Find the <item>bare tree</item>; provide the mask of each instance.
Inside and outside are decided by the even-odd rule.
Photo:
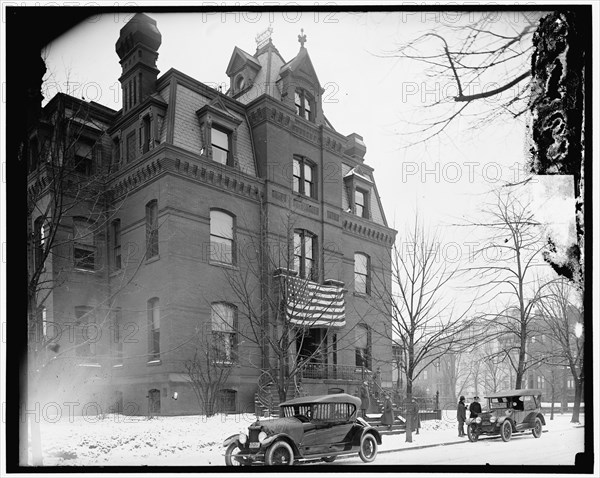
[[[575,387],[575,396],[573,412],[571,422],[578,423],[584,380],[584,336],[582,308],[577,304],[581,304],[581,291],[565,279],[552,282],[546,286],[547,292],[542,300],[537,305],[545,334],[550,340],[545,344],[548,348],[546,361],[553,369],[557,367],[567,367],[571,374]]]
[[[233,363],[228,359],[232,358],[223,355],[225,337],[217,333],[200,333],[195,343],[195,350],[192,358],[184,362],[184,367],[187,379],[190,383],[198,401],[199,409],[208,416],[215,415],[219,391],[227,382],[232,370]]]
[[[532,38],[542,12],[459,12],[441,15],[437,27],[399,46],[389,56],[413,60],[426,65],[425,76],[428,82],[434,83],[428,87],[428,91],[439,91],[437,98],[428,106],[429,118],[407,133],[411,139],[409,145],[423,143],[444,132],[448,126],[459,118],[470,119],[472,125],[480,126],[483,121],[491,121],[501,116],[518,117],[527,111],[527,104],[530,92],[529,81],[531,74],[530,60],[534,49]]]
[[[489,230],[491,234],[483,241],[483,245],[476,250],[472,259],[475,264],[468,268],[473,277],[474,285],[470,286],[484,291],[484,297],[489,304],[499,303],[504,305],[500,311],[480,314],[479,320],[489,324],[487,339],[498,339],[500,346],[490,357],[495,360],[508,363],[515,373],[515,388],[521,388],[523,379],[527,370],[535,367],[543,361],[543,357],[528,348],[528,341],[537,326],[535,308],[543,296],[543,290],[534,274],[534,268],[540,264],[541,253],[546,247],[542,225],[535,218],[529,204],[519,197],[519,193],[510,188],[495,192],[495,202],[489,204],[484,208],[489,217],[488,222],[477,222],[472,225]]]
[[[456,269],[451,269],[441,256],[439,242],[435,236],[429,236],[422,225],[415,221],[414,226],[409,231],[401,247],[396,246],[392,253],[392,286],[382,279],[373,290],[374,307],[379,307],[382,312],[392,318],[391,325],[386,331],[387,337],[399,349],[402,356],[400,363],[406,382],[406,392],[407,402],[411,403],[413,396],[413,382],[427,367],[452,352],[459,351],[467,346],[468,342],[466,331],[469,327],[466,318],[468,306],[460,313],[454,313],[454,299],[445,298],[450,289],[449,283],[456,273]],[[412,442],[412,428],[407,425],[406,442]],[[408,423],[412,423],[410,406],[408,412]]]

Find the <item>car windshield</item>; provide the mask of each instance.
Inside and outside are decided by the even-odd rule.
[[[297,415],[302,415],[312,420],[331,421],[339,421],[351,419],[356,409],[355,405],[350,403],[318,403],[314,404],[299,404],[282,407],[284,417],[293,417]]]
[[[489,406],[490,410],[499,409],[505,409],[510,408],[510,397],[500,397],[498,398],[490,398],[489,401]]]

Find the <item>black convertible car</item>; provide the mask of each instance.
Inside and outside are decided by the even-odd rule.
[[[363,462],[372,462],[375,458],[382,442],[380,433],[357,415],[361,400],[349,394],[333,394],[331,395],[300,397],[280,404],[281,418],[260,420],[249,426],[248,434],[242,433],[227,438],[224,443],[226,465],[233,466],[258,464],[275,465],[290,465],[302,461],[320,459],[326,462],[333,462],[337,456],[358,453]]]

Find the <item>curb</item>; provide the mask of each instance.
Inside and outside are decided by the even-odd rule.
[[[423,449],[427,448],[452,445],[456,444],[469,443],[468,437],[466,440],[458,441],[454,441],[442,443],[424,445],[412,446],[397,449],[385,450],[379,450],[378,454],[385,453],[413,450]],[[482,441],[499,439],[501,436],[489,436],[478,440]],[[546,433],[549,431],[544,429],[541,433]]]

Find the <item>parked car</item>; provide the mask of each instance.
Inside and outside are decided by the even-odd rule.
[[[380,433],[357,415],[361,402],[360,398],[344,393],[319,396],[311,396],[296,398],[280,404],[280,418],[259,420],[249,426],[248,433],[231,436],[224,441],[226,465],[232,466],[260,464],[273,465],[291,465],[301,461],[320,459],[326,462],[333,462],[337,456],[358,453],[363,462],[373,462],[378,452],[378,447],[382,442]]]
[[[541,390],[535,389],[516,389],[491,393],[485,397],[487,401],[487,408],[483,408],[481,413],[476,417],[467,419],[467,436],[471,442],[477,441],[480,435],[500,435],[503,441],[508,442],[514,432],[525,432],[531,430],[534,437],[539,438],[542,434],[542,427],[546,424],[541,409]]]

